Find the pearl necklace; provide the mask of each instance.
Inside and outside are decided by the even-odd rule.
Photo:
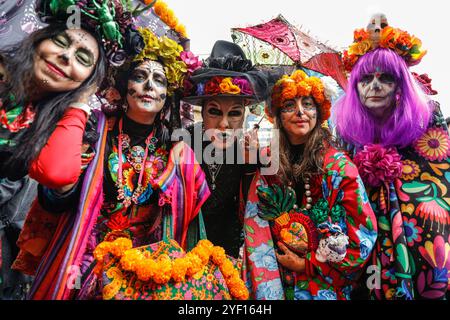
[[[305,178],[304,181],[304,187],[306,199],[306,205],[300,210],[309,210],[312,208],[312,204],[313,200],[311,196],[312,196],[312,192],[310,191],[311,187],[310,182],[310,178]],[[289,183],[289,187],[293,187],[293,183]]]

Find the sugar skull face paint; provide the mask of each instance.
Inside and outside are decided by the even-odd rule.
[[[203,122],[206,133],[211,135],[209,138],[217,148],[221,148],[223,149],[227,148],[233,144],[236,138],[236,130],[242,129],[245,116],[245,109],[244,100],[231,98],[215,98],[207,101],[204,106],[202,112]]]
[[[132,73],[128,82],[127,100],[129,108],[129,112],[140,113],[153,113],[155,114],[162,110],[167,97],[167,80],[164,68],[162,64],[156,61],[145,61],[137,66],[135,70]]]
[[[314,129],[317,124],[317,106],[312,97],[308,96],[285,101],[280,111],[280,118],[282,126],[286,133],[291,143],[296,144],[304,143],[313,129]]]
[[[44,40],[37,46],[34,59],[34,74],[35,82],[41,92],[60,92],[73,90],[78,88],[93,72],[99,56],[99,50],[97,42],[91,34],[81,29],[68,29],[49,39]]]
[[[372,113],[376,116],[381,117],[394,105],[398,85],[394,76],[388,73],[377,72],[369,74],[363,75],[357,84],[357,87],[361,103]]]

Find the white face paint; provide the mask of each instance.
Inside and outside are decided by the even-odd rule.
[[[127,112],[135,114],[140,113],[153,113],[155,114],[162,110],[167,96],[167,79],[162,64],[156,61],[144,61],[133,71],[128,82],[128,86],[127,99],[129,108]]]
[[[371,37],[372,42],[373,42],[377,47],[380,40],[381,32],[384,28],[388,26],[388,21],[385,15],[381,13],[377,13],[379,14],[374,14],[371,18],[369,23],[367,27],[367,31],[368,31]]]
[[[397,83],[393,75],[385,73],[371,73],[363,76],[357,85],[360,101],[373,114],[378,117],[384,116],[386,111],[393,107],[395,102],[397,87]]]

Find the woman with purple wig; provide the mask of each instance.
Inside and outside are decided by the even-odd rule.
[[[427,95],[434,94],[427,76],[419,76],[409,71],[408,67],[419,63],[426,52],[422,50],[420,40],[399,29],[388,26],[386,18],[382,15],[373,19],[366,30],[355,30],[355,41],[344,55],[345,66],[351,73],[347,92],[335,105],[332,118],[338,135],[349,150],[364,182],[373,208],[377,216],[379,234],[371,263],[367,266],[366,281],[361,281],[360,294],[376,299],[445,299],[449,282],[448,271],[450,267],[449,250],[450,196],[448,192],[450,185],[449,135],[437,102],[432,101]]]

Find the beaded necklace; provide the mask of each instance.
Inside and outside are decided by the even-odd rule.
[[[123,133],[123,119],[120,119],[119,124],[118,149],[118,178],[116,184],[118,191],[118,200],[122,200],[125,207],[129,207],[133,201],[133,203],[138,204],[138,199],[143,191],[142,182],[149,150],[154,153],[158,139],[154,137],[155,129],[148,136],[145,141],[146,145],[145,150],[142,150],[142,147],[138,146],[133,147],[127,157],[128,160],[133,167],[134,171],[139,174],[137,185],[131,196],[126,196],[125,193],[123,181],[123,165],[122,161],[123,149],[130,149],[130,140],[129,136]],[[129,155],[135,153],[134,157]]]

